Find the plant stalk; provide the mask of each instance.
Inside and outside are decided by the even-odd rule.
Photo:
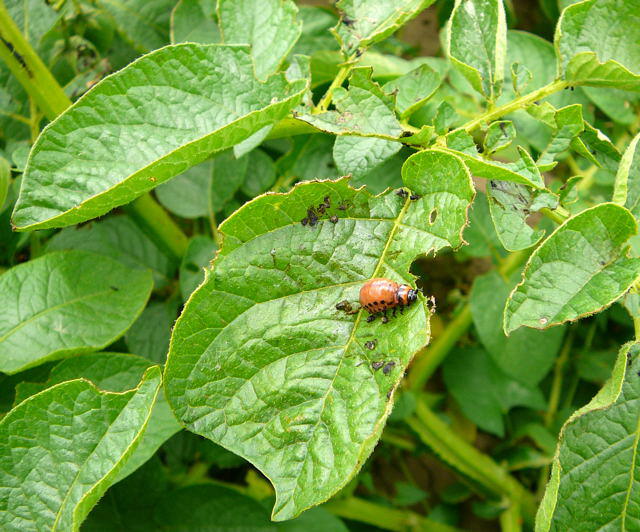
[[[3,0],[0,0],[0,56],[28,94],[37,104],[47,118],[52,120],[70,106],[71,102],[48,69],[25,38],[9,14]]]
[[[314,114],[325,112],[328,108],[332,100],[335,89],[341,86],[348,76],[355,64],[354,57],[350,57],[345,63],[343,63],[334,79],[324,95],[318,103],[314,110],[313,109]]]
[[[408,425],[413,429],[423,442],[427,445],[442,459],[456,470],[473,481],[484,492],[491,496],[500,498],[504,497],[508,499],[510,504],[516,504],[520,506],[524,519],[528,522],[532,523],[534,519],[536,506],[534,497],[513,477],[489,457],[464,440],[452,431],[437,415],[421,402],[418,402],[414,416],[407,420]]]
[[[48,120],[52,121],[73,104],[54,77],[22,34],[10,16],[3,0],[0,0],[0,57],[6,64],[19,82]],[[165,248],[178,257],[182,256],[186,250],[187,237],[171,217],[148,193],[129,204],[132,210],[139,219],[143,220],[156,241],[161,242]],[[35,119],[33,109],[31,120]]]
[[[569,86],[569,83],[563,80],[556,80],[546,85],[529,93],[519,97],[501,106],[492,109],[461,126],[456,130],[463,130],[467,132],[471,132],[479,127],[484,123],[493,121],[519,109],[523,108],[527,105],[542,99]]]
[[[412,511],[390,508],[355,497],[332,500],[324,504],[323,508],[340,517],[374,525],[382,529],[395,531],[428,530],[434,532],[456,532],[458,529],[427,519]]]

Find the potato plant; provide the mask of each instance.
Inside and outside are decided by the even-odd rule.
[[[313,6],[288,0],[0,0],[0,530],[280,530],[284,531],[455,530],[553,531],[640,530],[639,447],[640,436],[640,147],[640,0],[528,0],[341,0]],[[389,308],[385,316],[369,314],[361,305],[361,287],[378,277],[419,290],[417,300],[371,302]],[[417,31],[436,52],[425,55],[410,36]]]

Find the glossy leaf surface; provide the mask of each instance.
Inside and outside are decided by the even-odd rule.
[[[274,483],[277,498],[273,513],[275,520],[288,519],[333,495],[356,473],[375,445],[391,405],[394,390],[414,352],[428,341],[428,312],[422,299],[387,324],[366,322],[363,310],[351,315],[336,309],[336,304],[346,299],[357,310],[359,289],[368,278],[384,277],[412,283],[408,269],[415,256],[447,246],[459,247],[467,209],[473,195],[470,176],[458,158],[442,152],[426,150],[409,158],[403,169],[404,184],[423,197],[415,202],[391,192],[378,196],[350,188],[345,180],[302,184],[286,195],[267,195],[248,203],[220,226],[226,237],[212,269],[199,289],[192,295],[174,329],[166,373],[168,398],[179,418],[193,431],[203,435],[251,461]],[[382,359],[393,362],[385,372],[374,370],[370,363]],[[364,350],[363,343],[377,338],[377,351]],[[320,219],[309,224],[311,207]],[[320,203],[330,207],[319,213]]]
[[[640,273],[640,259],[626,258],[625,253],[625,244],[637,231],[637,223],[628,210],[615,204],[605,203],[584,211],[566,221],[536,249],[525,267],[522,281],[511,294],[505,308],[504,329],[508,333],[523,325],[535,328],[543,328],[568,321],[573,321],[603,309],[623,295]]]
[[[81,379],[64,382],[29,398],[16,407],[0,421],[0,520],[3,530],[78,530],[80,524],[91,508],[114,480],[119,470],[138,444],[151,414],[153,404],[161,384],[161,374],[158,366],[149,369],[136,389],[122,393],[102,392],[89,382]]]
[[[102,81],[45,129],[32,149],[13,217],[14,224],[22,229],[65,226],[96,217],[132,200],[161,183],[209,157],[214,152],[237,144],[265,126],[282,118],[300,101],[305,85],[304,80],[290,83],[281,75],[275,75],[262,84],[255,77],[248,48],[237,46],[182,44],[163,48],[143,57]]]
[[[297,19],[297,8],[293,0],[219,0],[217,9],[224,42],[228,44],[247,44],[251,46],[251,52],[254,60],[257,78],[263,79],[276,72],[295,44],[301,32],[302,25]]]
[[[51,252],[35,260],[16,266],[0,276],[0,308],[4,309],[0,317],[0,371],[14,373],[50,360],[75,354],[91,352],[103,348],[121,336],[143,310],[153,285],[151,272],[130,269],[106,257],[82,251]]]
[[[626,344],[621,350],[609,380],[591,402],[573,414],[562,429],[550,479],[536,519],[536,532],[570,530],[578,532],[596,530],[634,530],[640,527],[640,493],[637,484],[640,466],[637,459],[639,442],[640,390],[638,344]]]

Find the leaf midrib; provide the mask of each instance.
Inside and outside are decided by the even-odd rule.
[[[4,342],[7,338],[25,326],[50,312],[76,303],[77,302],[90,299],[104,294],[113,293],[112,289],[109,289],[83,296],[81,296],[47,308],[34,314],[26,320],[13,327],[0,337],[0,343]]]
[[[384,263],[385,256],[401,223],[399,222],[403,219],[411,200],[407,198],[390,231],[388,238],[377,265],[369,280],[375,278]],[[334,387],[335,381],[340,372],[344,359],[347,357],[343,354],[338,364],[333,378],[322,400],[322,405],[319,412],[317,421],[311,432],[306,444],[312,440],[315,435],[315,432],[321,421],[325,408],[327,399]],[[362,307],[358,312],[350,335],[345,344],[344,353],[348,351],[355,337],[358,326],[364,314]],[[300,477],[300,473],[306,464],[310,454],[306,451],[304,460],[302,460],[295,476],[296,480],[296,487]]]

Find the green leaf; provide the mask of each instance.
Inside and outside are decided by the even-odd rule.
[[[171,12],[171,19],[170,32],[172,44],[187,42],[195,42],[205,44],[213,44],[221,41],[220,32],[215,20],[216,12],[216,0],[179,0]]]
[[[384,39],[396,31],[403,25],[432,4],[435,0],[340,0],[335,4],[341,15],[340,22],[333,31],[340,44],[342,49],[347,55],[351,55],[358,49],[365,49],[375,43]]]
[[[153,283],[151,273],[130,269],[106,257],[82,251],[63,251],[49,253],[39,258],[12,268],[0,277],[0,307],[3,311],[0,321],[0,372],[14,373],[50,360],[62,358],[75,353],[86,353],[105,347],[122,335],[142,311],[151,291]]]
[[[333,157],[339,172],[343,175],[350,175],[357,179],[365,176],[382,164],[391,157],[400,151],[402,145],[398,142],[375,138],[367,138],[352,136],[337,136],[333,148]]]
[[[337,23],[337,16],[327,8],[318,6],[313,6],[301,5],[299,8],[298,18],[302,23],[302,31],[300,36],[293,49],[292,54],[297,54],[311,56],[318,51],[333,50],[338,50],[338,45],[329,30]]]
[[[46,251],[67,250],[80,250],[89,251],[112,258],[131,268],[142,270],[152,270],[156,287],[163,287],[170,281],[176,270],[176,265],[173,259],[164,253],[140,228],[131,218],[125,215],[111,217],[79,227],[66,228],[55,235],[47,242]]]
[[[335,309],[337,303],[346,299],[356,308],[361,284],[374,277],[388,277],[410,283],[409,266],[417,255],[462,243],[461,232],[473,191],[469,175],[459,158],[437,151],[423,151],[408,158],[403,168],[403,183],[422,198],[415,201],[401,198],[392,191],[378,196],[350,188],[345,180],[299,184],[290,194],[262,196],[244,206],[221,225],[225,240],[201,287],[192,295],[174,329],[166,371],[168,399],[185,426],[251,461],[274,483],[277,498],[272,517],[277,520],[289,519],[332,496],[352,478],[375,446],[391,406],[393,392],[413,354],[427,342],[429,312],[423,299],[385,326],[381,322],[367,323],[362,311],[352,315]],[[375,371],[370,364],[374,355],[361,346],[376,337],[380,354],[394,363],[387,372]],[[317,223],[309,223],[309,209],[328,204]],[[335,224],[329,220],[330,215],[339,217]],[[355,381],[360,383],[355,391],[350,384]]]
[[[640,140],[640,134],[637,134],[629,144],[622,157],[617,171],[612,201],[627,208],[636,218],[640,217],[640,151],[637,146]]]
[[[497,366],[507,375],[530,387],[534,386],[543,379],[551,367],[560,348],[564,333],[564,327],[557,327],[542,331],[525,328],[515,331],[508,337],[504,334],[501,324],[505,304],[514,283],[507,283],[497,272],[493,271],[475,279],[470,296],[471,311],[474,324],[480,340]]]
[[[448,390],[453,396],[465,415],[482,429],[501,437],[505,435],[503,417],[513,406],[526,406],[537,409],[545,409],[545,400],[539,389],[527,386],[510,378],[497,367],[487,353],[481,348],[458,348],[451,356],[447,357],[443,365],[443,376]]]
[[[552,209],[557,208],[559,201],[556,195],[546,190],[536,190],[526,186],[506,181],[490,180],[487,189],[487,195],[492,219],[498,236],[505,249],[509,251],[515,251],[527,249],[535,245],[543,238],[545,231],[536,229],[527,224],[529,216],[544,207]]]
[[[210,192],[213,168],[215,164],[213,160],[208,160],[189,169],[185,172],[159,186],[155,191],[158,201],[167,209],[174,214],[183,218],[191,219],[208,216],[210,209]]]
[[[394,104],[392,98],[387,94],[374,82],[370,78],[372,70],[368,68],[360,68],[353,71],[348,90],[339,87],[334,91],[333,102],[336,110],[317,114],[302,115],[297,118],[309,123],[315,127],[324,131],[338,135],[353,135],[391,139],[398,138],[402,133],[402,128],[394,112]]]
[[[487,154],[493,154],[510,146],[516,136],[517,132],[511,121],[496,121],[491,123],[487,129],[485,137],[483,141],[484,151]]]
[[[573,140],[584,131],[584,123],[582,113],[582,107],[579,103],[555,110],[553,121],[555,122],[553,135],[549,143],[538,159],[537,164],[542,172],[549,171],[556,165],[559,158],[571,145]]]
[[[120,0],[97,0],[97,4],[112,16],[118,28],[125,38],[140,52],[147,52],[166,45],[169,41],[169,28],[170,16],[175,0],[128,0],[124,2]]]
[[[310,135],[302,135],[293,137],[291,150],[280,158],[276,163],[276,172],[280,179],[305,180],[333,178],[337,177],[337,173],[333,159],[332,150],[334,139],[333,135],[314,134]]]
[[[536,532],[545,532],[549,530],[635,530],[640,524],[637,509],[640,499],[635,480],[638,474],[638,424],[640,400],[640,390],[638,344],[625,344],[619,353],[611,378],[589,404],[575,412],[564,425],[554,459],[551,476],[536,517]]]
[[[636,119],[635,107],[636,107],[640,98],[638,94],[609,87],[584,87],[583,90],[589,99],[614,121],[622,125],[631,126]]]
[[[507,29],[504,8],[502,0],[457,0],[449,22],[447,40],[447,53],[453,64],[466,78],[475,90],[486,96],[491,101],[495,101],[501,93],[506,52],[506,33]]]
[[[544,188],[544,182],[538,168],[528,152],[518,145],[519,160],[511,163],[505,163],[500,161],[484,158],[478,152],[477,147],[471,135],[462,130],[452,132],[446,136],[447,149],[456,155],[462,158],[473,175],[490,179],[506,181],[528,185],[538,189]]]
[[[585,129],[580,138],[591,152],[596,159],[600,166],[614,172],[616,171],[621,159],[621,155],[618,149],[604,133],[587,122],[584,122]]]
[[[384,85],[384,89],[388,94],[395,95],[395,107],[401,118],[407,118],[425,103],[428,99],[432,97],[441,84],[443,79],[439,72],[427,64],[422,64],[417,68],[406,74],[388,82]]]
[[[179,273],[180,289],[183,301],[187,300],[191,294],[204,279],[204,269],[210,264],[214,257],[217,247],[214,241],[207,237],[201,235],[197,235],[189,240],[187,249],[181,263]]]
[[[132,200],[161,183],[206,159],[214,152],[233,146],[265,126],[283,118],[301,99],[306,84],[301,80],[289,84],[282,75],[275,75],[263,83],[254,78],[252,61],[247,48],[216,45],[181,44],[164,48],[141,58],[117,73],[103,80],[64,113],[47,126],[34,145],[23,180],[21,193],[15,208],[13,222],[21,229],[65,226],[91,219]]]
[[[500,256],[499,251],[502,247],[495,230],[491,217],[486,196],[479,190],[472,204],[469,215],[469,223],[464,231],[464,239],[467,244],[458,251],[456,256],[463,260],[473,257]]]
[[[176,532],[203,529],[219,531],[232,530],[249,530],[259,532],[275,532],[277,526],[269,521],[267,511],[256,501],[248,497],[226,487],[211,485],[197,485],[183,488],[167,493],[157,503],[155,515],[156,522],[162,523],[163,527]],[[215,515],[215,524],[212,529],[211,517]]]
[[[259,79],[264,79],[279,69],[282,63],[292,49],[301,33],[302,25],[297,19],[298,10],[294,2],[290,0],[218,0],[218,16],[224,42],[228,44],[247,44],[251,46],[251,51],[255,66],[256,74]]]
[[[75,379],[82,378],[92,382],[99,390],[121,393],[136,387],[152,363],[141,357],[129,354],[101,352],[74,357],[62,361],[55,365],[45,383],[22,383],[17,387],[16,404],[41,391],[61,383]],[[181,428],[164,397],[164,392],[160,389],[146,428],[138,445],[119,471],[114,482],[126,477],[148,460],[162,444]]]
[[[640,90],[640,53],[636,44],[640,38],[640,2],[636,0],[586,0],[570,6],[564,10],[558,22],[555,39],[559,71],[567,81],[594,86],[609,86],[627,90]]]
[[[614,302],[626,292],[640,273],[640,260],[625,257],[625,244],[637,231],[637,223],[628,210],[616,204],[604,203],[584,211],[566,221],[534,251],[524,270],[522,281],[511,294],[505,307],[504,328],[507,334],[521,326],[544,328],[580,318],[599,311]]]
[[[114,480],[120,469],[139,443],[161,385],[161,375],[158,367],[149,368],[136,389],[122,393],[101,392],[88,381],[80,379],[62,383],[31,397],[16,407],[0,421],[0,482],[0,524],[4,530],[77,530],[91,508]]]
[[[40,0],[4,0],[4,4],[12,19],[28,41],[37,48],[45,34],[51,29],[58,19],[59,15],[55,11],[50,5]]]
[[[159,530],[159,524],[155,523],[153,516],[159,498],[163,496],[170,488],[168,476],[160,459],[156,456],[143,465],[138,471],[110,488],[91,511],[82,525],[82,532],[121,532],[125,530],[129,532],[155,532]]]
[[[175,299],[165,302],[156,302],[149,304],[127,332],[125,336],[125,341],[130,351],[147,359],[159,364],[164,364],[168,351],[171,329],[177,317],[178,303]]]

